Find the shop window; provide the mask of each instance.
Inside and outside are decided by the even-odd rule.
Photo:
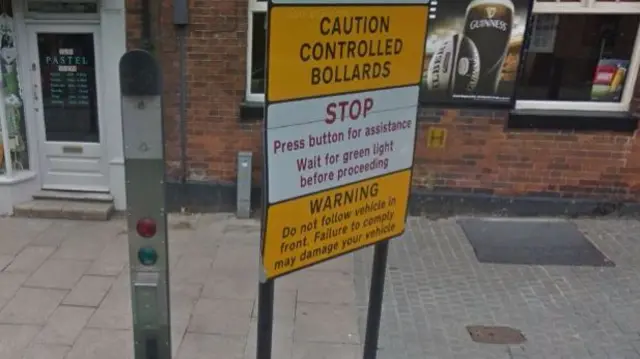
[[[640,43],[637,35],[640,22],[640,11],[635,4],[631,5],[618,1],[611,3],[588,1],[574,5],[556,1],[552,3],[546,1],[535,3],[528,43],[522,63],[518,83],[516,109],[534,109],[628,111],[638,70]],[[595,10],[603,9],[601,14]]]
[[[2,149],[0,156],[0,174],[5,175],[30,168],[27,149],[26,132],[18,71],[18,64],[17,43],[10,6],[10,1],[0,1],[0,8],[0,106],[0,149]]]
[[[249,0],[248,38],[247,55],[247,70],[246,101],[264,101],[265,83],[265,67],[266,63],[265,59],[266,53],[266,38],[267,2],[263,0]]]

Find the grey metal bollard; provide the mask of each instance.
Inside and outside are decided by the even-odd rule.
[[[160,68],[154,57],[148,52],[141,50],[133,50],[124,54],[120,61],[120,79],[122,99],[122,117],[127,206],[127,217],[130,263],[131,294],[133,321],[134,353],[136,359],[171,359],[171,329],[169,297],[168,248],[167,221],[165,207],[165,171]]]
[[[237,203],[236,214],[238,218],[250,218],[251,212],[251,197],[252,153],[250,152],[239,152],[237,159]]]

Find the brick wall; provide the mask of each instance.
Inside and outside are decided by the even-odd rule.
[[[594,197],[618,200],[627,199],[640,200],[640,149],[635,136],[610,133],[579,134],[559,132],[505,131],[506,111],[477,111],[446,109],[421,109],[416,154],[414,183],[417,188],[435,191],[453,191],[515,195]],[[252,151],[254,155],[254,183],[259,183],[261,162],[261,122],[245,124],[239,122],[239,106],[244,97],[247,37],[247,0],[229,0],[215,1],[191,0],[191,23],[187,31],[187,74],[188,88],[187,133],[188,181],[235,183],[235,164],[237,151]],[[154,41],[165,75],[165,115],[169,174],[174,178],[180,178],[179,154],[178,107],[179,92],[177,32],[171,23],[171,1],[163,0],[156,20],[157,30]],[[139,0],[128,0],[127,30],[129,47],[139,46],[140,30]],[[447,130],[447,139],[444,148],[427,148],[427,131],[433,126]],[[640,89],[633,103],[634,112],[640,112]]]
[[[187,28],[186,41],[187,52],[186,75],[188,84],[186,125],[187,137],[187,179],[195,181],[231,182],[235,180],[236,153],[241,150],[254,152],[255,177],[258,182],[261,159],[259,155],[261,136],[259,123],[239,124],[239,105],[244,98],[247,33],[247,0],[224,0],[218,1],[190,0],[190,24]],[[158,18],[158,33],[154,44],[163,69],[164,79],[164,104],[165,130],[168,170],[171,178],[180,179],[179,86],[179,70],[178,33],[172,22],[171,0],[162,0]],[[128,43],[131,48],[139,46],[141,21],[135,6],[140,0],[127,0],[128,11],[127,22]]]
[[[561,132],[507,131],[505,127],[507,114],[503,111],[426,110],[421,109],[422,121],[417,140],[415,168],[415,185],[423,189],[518,195],[580,197],[592,197],[614,199],[640,199],[640,149],[634,136],[611,133],[580,134]],[[431,126],[448,130],[445,148],[427,148],[427,134]]]

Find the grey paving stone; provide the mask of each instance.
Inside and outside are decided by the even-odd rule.
[[[128,330],[89,329],[84,329],[81,333],[74,345],[67,355],[65,359],[133,359],[133,347],[132,332]]]
[[[360,347],[359,345],[349,344],[336,344],[324,343],[302,342],[296,342],[293,346],[293,352],[292,359],[355,359],[362,358]]]
[[[131,329],[132,325],[131,302],[129,284],[126,280],[124,275],[114,282],[111,288],[103,300],[98,308],[88,322],[87,327],[105,329]]]
[[[68,289],[72,289],[80,279],[90,265],[90,261],[85,261],[66,259],[49,259],[43,263],[37,271],[29,278],[25,284],[26,286],[42,288]]]
[[[226,336],[197,333],[187,333],[178,351],[177,359],[191,359],[214,358],[237,359],[243,359],[244,351],[244,340],[240,337]]]
[[[0,309],[13,297],[20,287],[28,278],[28,274],[22,273],[10,273],[0,272]]]
[[[63,301],[63,304],[68,305],[82,306],[97,307],[101,302],[115,280],[113,277],[94,276],[84,275],[79,281]]]
[[[206,298],[219,299],[246,299],[250,300],[256,297],[258,286],[258,272],[221,270],[214,270],[205,284],[203,290],[202,296]]]
[[[64,240],[56,251],[50,258],[57,259],[92,260],[93,260],[99,257],[107,244],[107,240],[99,235],[83,232],[87,235],[82,235]]]
[[[49,344],[72,345],[94,311],[94,308],[63,306],[59,306],[53,313],[42,330],[35,339],[36,343]]]
[[[41,327],[30,325],[0,325],[0,358],[15,359],[22,358],[31,341],[39,331]]]
[[[172,351],[173,356],[175,357],[186,332],[195,304],[202,293],[202,285],[187,283],[176,283],[171,286],[171,318]]]
[[[6,269],[11,263],[14,259],[14,256],[10,255],[0,255],[0,271],[2,271]]]
[[[18,254],[22,249],[29,245],[31,240],[33,240],[33,237],[28,237],[23,233],[15,234],[10,232],[6,232],[4,227],[0,227],[3,229],[3,234],[0,238],[0,255],[9,256],[14,256]]]
[[[272,340],[272,358],[291,358],[293,345],[293,319],[289,320],[282,318],[275,318],[273,325]],[[256,359],[257,349],[257,320],[252,320],[251,323],[244,354],[244,359]]]
[[[93,261],[91,266],[85,273],[91,275],[116,276],[120,273],[128,262],[128,239],[126,235],[118,235],[107,243],[105,247],[101,252],[99,256]]]
[[[0,236],[0,255],[7,255],[14,256],[20,252],[25,247],[31,243],[36,238],[47,230],[51,225],[51,221],[47,220],[33,220],[21,218],[0,218],[0,228],[2,228],[2,236]]]
[[[537,266],[480,264],[455,219],[432,220],[410,217],[405,235],[391,242],[388,261],[381,328],[379,358],[407,359],[431,357],[440,359],[515,358],[610,359],[614,357],[640,359],[640,355],[633,345],[639,331],[640,293],[640,263],[637,259],[640,252],[640,225],[637,221],[580,219],[573,222],[597,248],[617,264],[617,268],[582,268],[567,266]],[[528,340],[520,346],[482,345],[472,342],[464,329],[465,325],[506,325],[522,330]],[[356,291],[360,316],[360,334],[364,333],[371,265],[371,250],[355,253]]]
[[[52,220],[47,230],[41,232],[36,235],[30,242],[31,245],[38,246],[49,246],[58,247],[65,239],[69,238],[71,231],[79,225],[77,221]]]
[[[4,241],[6,253],[0,256],[12,257],[11,264],[0,275],[0,322],[16,328],[24,323],[33,323],[34,332],[25,344],[11,350],[11,356],[0,355],[1,359],[86,359],[131,358],[133,350],[131,328],[132,324],[128,262],[128,246],[124,222],[118,219],[107,222],[77,222],[52,220],[31,225],[29,221],[13,218],[9,222],[16,239]],[[188,225],[195,228],[172,228],[170,237],[172,334],[173,355],[177,358],[198,358],[209,357],[254,359],[256,342],[259,228],[255,221],[236,221],[228,215],[202,215]],[[342,335],[358,344],[357,313],[352,287],[353,255],[277,280],[274,307],[274,353],[278,359],[290,359],[293,352],[293,339],[309,344],[311,340],[343,341]],[[300,318],[306,306],[319,305],[313,319]],[[308,301],[320,301],[325,303],[298,303],[299,290]],[[306,355],[304,349],[297,349],[298,355]],[[313,328],[312,323],[320,323],[320,329]]]
[[[72,346],[49,344],[31,344],[25,351],[21,359],[64,359],[66,355]]]
[[[357,311],[351,305],[335,304],[305,303],[299,301],[296,310],[296,319],[294,333],[294,340],[299,341],[360,344],[360,339],[357,324]]]
[[[353,272],[353,254],[351,253],[320,263],[308,268],[307,271],[337,271],[349,273]]]
[[[293,290],[279,290],[275,289],[274,298],[273,314],[275,319],[277,320],[280,318],[284,320],[293,320],[296,314],[297,298],[297,291]],[[258,302],[257,297],[254,301],[254,304],[252,314],[252,318],[258,318]]]
[[[28,246],[23,249],[13,260],[9,266],[5,270],[5,272],[21,272],[30,274],[36,271],[55,250],[57,248],[50,246]]]
[[[246,335],[248,334],[253,302],[248,300],[232,299],[212,299],[200,298],[196,304],[187,329],[188,332],[211,334],[230,335]]]
[[[250,272],[258,272],[259,256],[259,246],[255,245],[223,244],[218,249],[216,257],[212,266],[213,272],[220,270],[236,270],[241,269]]]
[[[355,292],[352,274],[338,271],[310,271],[305,274],[307,280],[301,282],[298,286],[298,300],[303,302],[316,303],[339,303],[346,304],[355,302]]]
[[[31,288],[20,288],[12,299],[0,312],[0,323],[44,325],[47,321],[49,317],[57,307],[67,293],[67,291],[62,290]]]
[[[211,273],[211,267],[214,259],[206,257],[189,257],[183,256],[178,260],[176,264],[171,270],[171,280],[178,282],[185,282],[199,284],[203,284],[207,282]]]

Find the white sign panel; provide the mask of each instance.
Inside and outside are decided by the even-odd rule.
[[[268,105],[268,117],[267,153],[269,182],[268,197],[270,204],[409,168],[413,162],[419,86],[406,87],[297,101]]]
[[[335,0],[272,0],[272,3],[277,4],[283,4],[296,5],[301,4],[306,5],[310,4],[325,5],[344,5],[357,4],[368,5],[366,4],[375,5],[380,4],[389,5],[412,4],[428,4],[430,0],[351,0],[347,1]]]

